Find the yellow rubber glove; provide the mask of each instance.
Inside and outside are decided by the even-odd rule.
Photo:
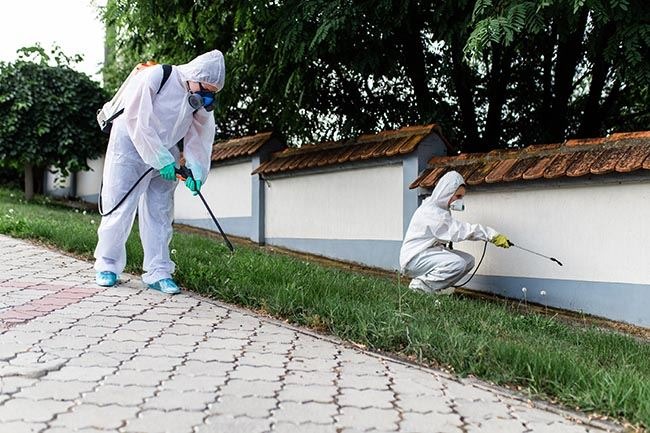
[[[163,179],[171,181],[175,181],[176,180],[175,167],[174,163],[172,163],[165,166],[159,170],[160,174]]]
[[[499,247],[505,248],[509,248],[510,246],[510,242],[506,236],[502,234],[498,234],[491,239],[490,242]]]

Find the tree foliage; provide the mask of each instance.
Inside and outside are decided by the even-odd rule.
[[[411,0],[286,0],[264,1],[110,0],[103,14],[109,27],[114,60],[106,69],[108,81],[114,88],[136,62],[152,58],[161,62],[182,63],[209,49],[220,48],[226,56],[227,77],[218,114],[225,135],[241,135],[272,127],[295,141],[327,140],[415,123],[438,122],[448,136],[470,152],[523,143],[560,141],[569,136],[594,136],[616,131],[648,127],[648,61],[650,4],[644,0],[461,0],[434,2]]]
[[[100,132],[95,119],[96,107],[107,99],[104,90],[86,75],[75,71],[69,67],[72,62],[79,61],[79,57],[67,57],[57,47],[49,54],[39,46],[21,49],[22,55],[13,63],[0,63],[0,118],[0,165],[17,169],[27,166],[38,168],[53,166],[64,173],[87,168],[86,159],[98,157],[106,145],[106,137]]]

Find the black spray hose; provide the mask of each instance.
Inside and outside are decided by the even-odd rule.
[[[478,270],[485,256],[486,252],[487,244],[487,240],[486,242],[485,240],[482,254],[478,264],[472,274],[465,282],[457,284],[452,286],[454,288],[460,288],[467,284],[474,276]]]
[[[207,203],[200,191],[196,191],[205,206],[211,217],[217,227],[230,251],[234,253],[234,248],[233,246],[222,229],[220,225]],[[195,183],[196,181],[194,178],[191,170],[184,166],[179,167],[181,168],[175,168],[176,174],[179,179],[184,181],[190,177]]]
[[[98,202],[98,208],[100,216],[107,216],[114,212],[126,199],[132,192],[136,187],[144,178],[147,174],[153,170],[153,168],[149,168],[133,185],[116,205],[109,211],[105,213],[103,212],[102,197],[103,181],[100,187]]]

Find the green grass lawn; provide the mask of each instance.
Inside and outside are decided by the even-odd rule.
[[[269,252],[253,246],[238,245],[235,253],[231,254],[219,239],[186,233],[175,233],[172,243],[172,256],[177,265],[175,278],[183,287],[220,300],[258,310],[299,325],[307,326],[365,346],[372,350],[390,353],[426,364],[443,366],[463,376],[470,374],[495,383],[515,386],[533,395],[557,401],[569,407],[605,415],[646,427],[650,426],[650,344],[640,339],[593,327],[577,326],[545,315],[515,311],[505,303],[487,302],[460,296],[433,297],[412,292],[391,280],[319,265],[308,261]],[[100,216],[53,204],[47,199],[39,198],[29,204],[22,202],[20,191],[0,189],[0,232],[15,237],[33,239],[91,260]],[[136,229],[127,244],[128,257],[127,272],[141,273],[142,251]]]

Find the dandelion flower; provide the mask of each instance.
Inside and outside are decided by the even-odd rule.
[[[177,251],[176,249],[172,249],[171,252],[172,255],[175,255]]]
[[[527,289],[526,287],[522,287],[521,291],[524,293],[527,293]]]
[[[541,292],[540,290],[540,295],[542,296],[546,296],[546,292],[547,291],[543,290]]]
[[[9,209],[9,213],[13,213],[14,211],[14,209]]]
[[[79,213],[79,209],[75,209],[75,212],[78,213]]]
[[[84,214],[82,215],[86,215],[87,213],[87,212],[85,209],[82,213]]]
[[[93,219],[91,219],[90,223],[94,225],[95,224],[95,220]]]

